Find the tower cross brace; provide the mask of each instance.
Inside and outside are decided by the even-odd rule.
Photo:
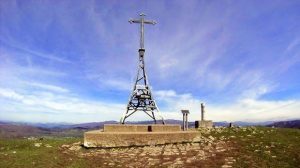
[[[120,121],[121,124],[124,124],[126,119],[133,114],[138,111],[142,111],[146,113],[149,117],[153,119],[156,125],[156,119],[157,121],[156,115],[158,115],[162,121],[163,124],[165,124],[164,120],[160,113],[159,109],[152,95],[145,70],[144,53],[145,53],[144,44],[144,24],[151,24],[155,26],[156,22],[152,20],[153,21],[145,20],[144,18],[145,14],[141,13],[143,14],[140,14],[141,18],[139,19],[130,19],[129,22],[132,23],[139,23],[140,25],[140,49],[138,50],[139,54],[139,62],[137,75],[135,83],[131,94],[127,106],[126,110],[122,117]]]

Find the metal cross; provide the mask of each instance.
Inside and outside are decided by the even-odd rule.
[[[156,23],[156,21],[152,20],[146,20],[145,21],[144,16],[147,16],[143,13],[140,14],[141,18],[139,19],[131,19],[128,21],[132,24],[133,23],[140,23],[141,30],[140,31],[140,49],[144,49],[144,24],[150,24],[155,25]]]

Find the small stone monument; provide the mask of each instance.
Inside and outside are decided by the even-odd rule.
[[[213,124],[212,120],[205,120],[205,116],[204,118],[205,112],[205,107],[204,103],[201,103],[201,120],[196,120],[195,123],[195,128],[199,128],[202,127],[206,128],[210,128],[214,125]]]

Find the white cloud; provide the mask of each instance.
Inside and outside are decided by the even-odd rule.
[[[61,57],[56,56],[53,54],[44,53],[36,50],[32,50],[27,47],[26,47],[25,43],[24,45],[18,43],[11,39],[7,40],[1,42],[3,42],[7,45],[16,49],[18,49],[14,51],[19,51],[17,52],[23,55],[30,55],[30,57],[37,57],[49,60],[49,61],[53,61],[57,63],[67,63],[69,64],[73,62],[69,60]]]
[[[160,57],[160,59],[158,63],[159,63],[158,65],[161,70],[162,71],[163,71],[169,68],[174,68],[179,65],[179,63],[178,59],[175,58],[168,55],[166,56],[164,56]]]
[[[26,48],[16,47],[19,49],[24,50],[22,51],[26,52],[32,56],[35,56],[49,60],[62,63],[72,63],[71,61],[60,57],[48,54],[47,54],[40,52],[34,51]]]
[[[223,106],[208,107],[208,114],[212,119],[216,118],[220,121],[239,121],[237,120],[256,122],[272,120],[284,120],[291,119],[300,118],[300,114],[298,110],[300,106],[300,101],[298,100],[275,101],[265,101],[253,99],[246,99],[238,102],[234,104]]]
[[[30,82],[29,84],[29,82],[26,84],[33,86],[44,89],[56,92],[61,92],[65,93],[70,91],[69,90],[65,88],[53,85],[44,84],[42,83]]]
[[[131,90],[132,88],[133,83],[128,82],[130,81],[126,81],[119,79],[106,79],[104,80],[99,80],[99,81],[102,85],[109,86],[109,87],[114,89],[115,90]]]
[[[220,104],[206,103],[206,119],[210,120],[219,121],[249,121],[253,122],[257,121],[276,120],[282,120],[300,118],[300,114],[298,109],[300,108],[300,100],[283,100],[285,101],[260,100],[255,97],[246,98],[245,97],[238,101],[230,104]],[[158,100],[162,102],[166,102],[166,107],[162,111],[162,115],[166,118],[172,118],[181,119],[181,110],[186,109],[190,110],[190,121],[197,120],[201,119],[200,108],[200,103],[205,102],[205,101],[195,98],[190,94],[178,94],[174,91],[170,90],[164,91],[160,90],[155,92]]]
[[[33,92],[25,94],[20,93],[12,89],[0,88],[0,102],[5,103],[5,106],[0,107],[1,112],[0,115],[6,115],[5,118],[18,113],[20,114],[15,120],[19,118],[21,120],[30,114],[32,116],[32,120],[39,116],[46,116],[50,114],[54,116],[62,116],[64,117],[47,119],[51,122],[68,121],[66,122],[84,122],[111,120],[119,120],[125,109],[125,104],[109,103],[101,101],[89,101],[67,93],[54,94],[56,92]],[[232,104],[220,104],[206,103],[206,119],[217,121],[253,121],[280,120],[299,118],[300,114],[298,110],[300,107],[300,100],[273,101],[261,100],[254,98],[244,98]],[[160,90],[154,92],[158,103],[159,104],[165,103],[165,107],[161,109],[163,117],[170,119],[177,119],[181,120],[181,109],[187,109],[191,111],[189,121],[200,120],[200,103],[205,101],[196,98],[191,94],[179,94],[172,90]],[[149,118],[141,113],[136,113],[128,120],[148,120]],[[45,120],[39,119],[39,123]],[[71,121],[67,118],[73,118],[73,120]],[[77,120],[75,116],[78,116]]]
[[[122,78],[113,76],[106,75],[100,74],[94,74],[88,73],[86,77],[86,79],[93,81],[97,81],[96,82],[98,86],[99,87],[103,89],[107,89],[107,88],[115,90],[126,90],[124,91],[132,90],[132,89],[134,82],[130,82],[130,80],[126,80]]]
[[[124,108],[125,110],[125,105],[115,103],[111,103],[99,101],[92,101],[80,99],[79,97],[73,95],[61,93],[62,94],[58,94],[50,92],[34,92],[23,94],[17,92],[11,89],[4,88],[0,88],[0,103],[1,101],[5,102],[5,106],[0,106],[0,111],[1,115],[4,115],[4,112],[20,113],[19,118],[22,118],[31,113],[33,119],[36,117],[33,115],[45,115],[48,113],[52,113],[54,116],[59,114],[65,116],[62,121],[68,121],[68,116],[73,117],[77,115],[86,115],[87,118],[79,118],[75,121],[69,121],[72,122],[81,122],[85,120],[93,121],[117,119],[118,120],[117,116],[121,116]],[[93,118],[95,115],[99,117],[99,119]],[[52,123],[57,121],[54,117]],[[32,114],[33,111],[36,114]],[[10,114],[8,113],[8,117]],[[89,117],[92,115],[93,117]]]
[[[24,99],[24,96],[19,94],[12,90],[8,89],[4,89],[0,88],[0,96],[6,98],[14,100],[19,100],[17,101],[22,100]]]
[[[165,99],[163,98],[173,97],[177,96],[176,92],[173,90],[157,90],[159,91],[155,91],[155,94],[161,98],[162,98]]]
[[[271,91],[275,86],[271,87],[271,86],[264,84],[266,85],[262,85],[255,87],[252,86],[251,88],[247,89],[246,89],[242,92],[241,97],[247,99],[251,98],[254,99],[258,98],[262,95],[267,93]]]

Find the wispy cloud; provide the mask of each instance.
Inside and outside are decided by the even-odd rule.
[[[132,89],[133,85],[133,81],[131,82],[128,78],[127,80],[121,77],[117,76],[113,76],[98,74],[87,74],[85,80],[90,80],[96,82],[98,87],[102,89],[111,89],[120,91],[121,90],[127,91]]]
[[[2,97],[10,99],[20,101],[18,100],[23,100],[24,98],[25,97],[21,95],[12,90],[8,89],[4,89],[0,88],[0,94]]]
[[[42,120],[39,122],[58,122],[67,121],[69,117],[78,116],[77,120],[69,121],[68,122],[76,123],[81,122],[82,118],[80,118],[80,114],[81,115],[91,116],[83,120],[95,121],[102,120],[109,120],[117,116],[120,116],[123,111],[124,105],[113,103],[81,99],[81,98],[75,95],[69,94],[60,94],[58,95],[52,92],[42,92],[38,91],[29,93],[19,93],[12,89],[2,88],[0,90],[0,102],[4,102],[10,99],[10,105],[14,104],[15,107],[11,108],[1,106],[0,110],[4,112],[7,116],[4,118],[10,118],[10,113],[16,114],[17,112],[20,116],[14,120],[21,120],[25,118],[22,112],[29,113],[37,113],[37,115],[50,114],[54,116],[58,114],[64,115],[65,116],[58,119],[53,118],[49,121]],[[4,117],[4,113],[1,113],[1,118]],[[35,116],[32,116],[32,119],[36,121]],[[99,117],[95,120],[95,116]]]
[[[37,83],[33,82],[34,83],[27,83],[28,85],[36,87],[43,89],[52,91],[56,92],[60,92],[64,93],[69,92],[69,90],[65,88],[53,85],[45,84],[41,83]]]
[[[286,49],[286,52],[289,52],[295,48],[300,45],[300,38],[297,38],[295,39],[290,43]]]
[[[216,121],[249,121],[251,122],[285,120],[289,119],[300,118],[300,113],[299,115],[298,109],[300,106],[300,100],[282,100],[284,101],[261,100],[254,98],[244,98],[232,103],[228,104],[216,104],[195,98],[192,94],[178,94],[174,91],[170,90],[162,91],[156,91],[156,95],[159,100],[166,103],[165,107],[161,110],[163,115],[172,116],[173,118],[180,119],[182,118],[180,111],[183,109],[189,109],[191,113],[189,117],[191,121],[195,120],[199,120],[201,116],[200,109],[200,103],[206,103],[206,119],[210,119]]]

